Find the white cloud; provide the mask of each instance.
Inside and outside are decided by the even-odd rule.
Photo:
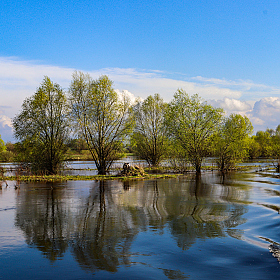
[[[122,96],[125,96],[129,98],[132,105],[133,104],[134,104],[137,98],[138,97],[133,96],[135,95],[133,94],[127,90],[120,91],[119,89],[115,89],[115,90],[121,99],[124,97]]]
[[[237,81],[221,79],[213,78],[209,78],[198,76],[197,77],[193,77],[192,80],[199,81],[205,84],[211,84],[223,86],[232,87],[234,86],[240,88],[245,88],[248,90],[252,89],[253,88],[258,88],[263,90],[274,89],[271,87],[266,85],[253,83],[252,81],[246,80],[237,80]]]
[[[40,63],[25,61],[21,61],[14,58],[0,58],[0,89],[1,105],[5,105],[5,108],[1,107],[1,111],[10,117],[13,117],[20,109],[22,103],[25,98],[32,95],[40,85],[44,77],[45,76],[49,76],[54,82],[58,83],[63,87],[68,87],[71,76],[74,70],[55,66],[43,65],[38,64]]]
[[[222,79],[199,77],[187,77],[181,74],[171,73],[171,74],[156,70],[141,70],[130,68],[126,69],[116,68],[105,68],[88,72],[93,78],[97,78],[102,74],[108,75],[110,79],[114,81],[114,87],[120,92],[124,92],[130,96],[133,100],[137,97],[143,98],[158,93],[162,96],[165,101],[170,101],[178,88],[184,89],[187,93],[192,94],[198,93],[203,98],[218,107],[222,107],[228,114],[235,113],[246,114],[252,118],[253,124],[259,127],[274,127],[276,123],[278,124],[279,115],[278,106],[280,91],[279,89],[250,81],[237,80],[235,81]],[[21,104],[25,98],[32,95],[40,85],[45,75],[50,77],[52,81],[60,84],[63,88],[67,89],[70,83],[73,73],[75,69],[49,65],[45,65],[36,61],[25,61],[12,57],[0,57],[0,115],[12,119],[20,110]],[[0,125],[0,134],[3,134],[7,129],[11,129],[9,121],[2,118]],[[172,78],[176,74],[176,79]]]
[[[197,93],[205,99],[216,99],[226,97],[233,97],[238,98],[242,96],[242,92],[237,90],[233,90],[229,88],[221,88],[215,85],[205,85],[201,83],[190,81],[176,79],[172,79],[165,76],[164,73],[156,71],[142,71],[134,69],[123,69],[116,68],[112,69],[102,69],[103,73],[108,75],[115,82],[115,86],[119,88],[124,88],[131,92],[136,96],[141,96],[139,97],[145,98],[150,95],[157,93],[159,93],[166,101],[170,101],[172,99],[173,95],[178,88],[183,88],[188,94],[193,94]]]
[[[278,97],[265,97],[255,103],[252,112],[249,113],[248,116],[251,120],[255,128],[255,131],[260,130],[266,130],[267,128],[271,128],[275,129],[280,123],[280,98]]]
[[[12,128],[12,122],[11,118],[8,117],[4,115],[0,115],[0,125],[3,127],[7,126]]]
[[[199,77],[195,77],[191,78],[193,80],[197,82],[202,84],[207,87],[211,86],[215,86],[220,88],[222,89],[226,89],[230,88],[232,90],[236,90],[236,91],[241,93],[242,96],[242,99],[247,100],[256,101],[265,96],[273,96],[277,97],[280,93],[280,89],[262,84],[258,84],[248,80],[236,80],[236,81],[221,79],[212,78],[208,78],[197,76]],[[233,98],[237,98],[241,97],[241,96],[236,96]]]
[[[0,115],[0,131],[1,139],[5,141],[3,142],[13,141],[13,135],[12,122],[11,118],[8,117],[4,115]]]
[[[264,131],[268,128],[272,128],[275,129],[280,122],[280,97],[265,97],[255,102],[246,102],[235,99],[225,98],[222,100],[209,100],[209,104],[215,107],[219,107],[224,109],[227,116],[228,114],[234,113],[248,116],[254,127],[254,131],[256,132],[260,130]]]
[[[166,101],[170,101],[174,93],[178,88],[182,88],[190,94],[199,93],[204,99],[216,99],[226,97],[238,98],[242,95],[241,91],[230,89],[232,88],[222,88],[214,84],[208,85],[198,82],[172,79],[165,76],[163,72],[150,70],[148,71],[132,69],[108,68],[101,69],[89,72],[93,78],[98,78],[100,75],[105,74],[114,81],[114,87],[120,90],[126,90],[135,96],[145,98],[158,92]],[[68,87],[75,69],[56,66],[44,65],[34,61],[21,61],[15,58],[0,58],[0,94],[2,103],[11,108],[3,112],[11,118],[18,112],[23,101],[26,97],[33,94],[42,81],[45,75],[50,77],[54,82],[58,83],[64,88]]]
[[[252,109],[251,105],[244,101],[242,101],[235,99],[225,98],[222,100],[209,100],[209,104],[210,104],[215,107],[223,108],[226,114],[229,115],[233,113],[243,115],[247,113]]]

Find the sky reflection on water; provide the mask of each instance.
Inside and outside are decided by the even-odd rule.
[[[17,279],[20,274],[22,279],[38,278],[43,279],[84,279],[88,278],[119,279],[270,279],[279,275],[279,264],[277,258],[277,249],[280,242],[280,217],[277,210],[280,206],[280,179],[271,175],[263,176],[257,173],[232,173],[223,177],[208,171],[200,176],[190,175],[175,179],[155,180],[139,180],[126,182],[116,181],[77,181],[53,184],[33,183],[22,183],[19,189],[15,190],[13,186],[16,182],[8,182],[9,186],[0,188],[0,259],[2,264],[0,270],[0,279]]]

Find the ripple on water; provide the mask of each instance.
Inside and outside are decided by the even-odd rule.
[[[95,181],[70,182],[50,185],[33,183],[21,185],[20,190],[4,189],[0,192],[0,247],[1,257],[5,256],[10,276],[16,276],[12,272],[17,270],[30,278],[53,279],[62,275],[66,278],[79,278],[83,279],[95,277],[102,279],[118,278],[143,279],[151,278],[158,279],[234,279],[267,279],[267,275],[276,279],[279,274],[279,264],[275,256],[277,250],[269,245],[280,244],[280,221],[276,209],[280,203],[276,182],[269,184],[270,177],[259,179],[259,175],[247,173],[231,173],[222,177],[214,173],[205,173],[200,176],[191,175],[177,179],[124,182],[118,181],[99,182]],[[17,263],[25,255],[21,266]],[[72,269],[68,274],[67,266]],[[0,266],[0,274],[4,270]]]

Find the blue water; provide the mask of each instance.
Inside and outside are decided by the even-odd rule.
[[[122,181],[78,181],[53,184],[37,183],[21,183],[20,188],[14,189],[16,182],[8,181],[8,187],[3,183],[0,192],[0,279],[278,279],[280,274],[280,216],[280,181],[278,174],[243,173],[235,173],[222,177],[216,173],[206,172],[199,177],[190,175],[174,179],[121,182]]]

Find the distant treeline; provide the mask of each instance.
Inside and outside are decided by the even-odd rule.
[[[275,130],[259,131],[252,137],[253,128],[249,119],[245,116],[234,114],[226,116],[221,108],[215,108],[205,102],[196,94],[191,96],[181,89],[176,90],[170,103],[165,103],[158,93],[143,100],[137,100],[133,105],[130,99],[125,93],[119,94],[112,88],[113,83],[106,75],[94,80],[89,75],[81,72],[74,72],[70,86],[66,93],[58,84],[55,84],[46,76],[37,91],[30,97],[24,100],[21,111],[13,120],[14,135],[19,142],[15,144],[0,142],[0,160],[5,161],[15,160],[24,163],[29,166],[34,173],[54,174],[60,171],[65,159],[72,153],[87,154],[95,163],[99,174],[106,174],[114,161],[120,158],[128,151],[147,161],[150,166],[159,166],[163,160],[168,160],[173,167],[182,169],[186,166],[191,164],[196,171],[200,173],[203,160],[207,157],[211,156],[215,158],[219,170],[228,170],[234,168],[236,164],[247,158],[266,157],[273,157],[280,161],[280,124]]]

